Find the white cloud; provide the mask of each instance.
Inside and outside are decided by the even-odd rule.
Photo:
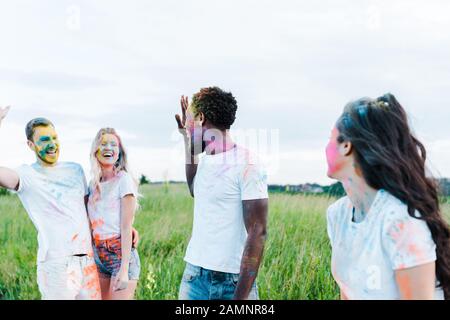
[[[425,140],[435,171],[450,177],[448,145],[441,143],[450,139],[448,129],[450,88],[450,38],[449,1],[434,1],[331,1],[237,1],[196,0],[186,1],[134,1],[126,4],[104,0],[46,1],[20,0],[0,3],[0,36],[2,43],[0,54],[0,105],[10,104],[14,107],[0,130],[1,143],[6,147],[3,163],[13,165],[32,160],[32,154],[26,150],[22,126],[32,117],[45,116],[55,121],[64,143],[61,157],[78,161],[87,166],[90,141],[101,126],[115,126],[126,138],[135,167],[153,178],[184,179],[182,164],[164,161],[170,156],[173,145],[171,134],[175,124],[172,116],[179,110],[178,101],[181,94],[190,95],[201,87],[215,84],[232,91],[237,98],[239,106],[235,128],[278,129],[280,134],[279,168],[271,177],[272,182],[328,182],[323,154],[324,142],[333,123],[347,101],[364,96],[376,96],[389,91],[394,93],[413,117],[413,125]],[[79,25],[74,24],[79,17]]]

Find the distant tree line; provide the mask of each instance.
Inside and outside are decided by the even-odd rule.
[[[304,194],[325,194],[336,197],[341,197],[345,195],[345,192],[340,182],[338,182],[328,186],[322,186],[318,184],[314,183],[301,184],[295,185],[269,185],[268,188],[269,192],[280,193],[284,193],[295,194],[299,193]]]
[[[439,179],[439,185],[440,193],[445,196],[449,197],[450,195],[450,179],[448,178],[442,178],[444,179]]]
[[[336,197],[341,197],[345,195],[345,191],[341,183],[339,182],[326,186],[322,186],[318,184],[314,184],[306,183],[308,184],[288,185],[269,185],[269,192],[280,192],[293,194],[297,193],[310,194],[324,194]],[[446,197],[450,197],[450,178],[437,179],[439,187],[439,191],[440,195]]]
[[[345,196],[345,190],[340,182],[337,182],[330,185],[325,186],[315,183],[311,183],[292,185],[283,185],[273,184],[268,186],[269,192],[278,193],[276,192],[294,194],[298,193],[309,194],[324,194],[329,195],[335,197],[340,197]],[[450,197],[450,178],[443,178],[438,180],[439,190],[441,195],[446,197]],[[163,181],[155,182],[151,182],[146,176],[142,174],[140,178],[140,185],[149,184],[173,184],[184,183],[179,181],[171,181],[173,180],[162,182]],[[0,189],[0,196],[2,193]]]

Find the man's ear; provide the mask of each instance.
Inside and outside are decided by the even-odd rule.
[[[33,151],[35,151],[35,146],[33,142],[29,140],[27,140],[27,144],[29,148]]]
[[[200,120],[201,125],[204,125],[206,121],[206,119],[203,113],[201,112],[199,112],[198,116],[199,122]]]
[[[351,142],[349,141],[345,141],[341,143],[339,147],[339,150],[342,156],[347,156],[351,155],[351,154],[353,150],[353,146]]]

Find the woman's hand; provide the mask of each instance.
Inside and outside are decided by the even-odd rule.
[[[117,291],[126,289],[128,286],[129,279],[128,272],[127,268],[125,268],[121,267],[118,274],[117,275],[114,279],[113,287],[113,291]]]

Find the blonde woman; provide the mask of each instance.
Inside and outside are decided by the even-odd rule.
[[[95,258],[100,278],[100,283],[103,300],[133,300],[140,272],[140,264],[138,252],[132,245],[132,227],[138,198],[137,184],[130,174],[127,161],[127,154],[119,136],[113,128],[104,128],[99,130],[93,142],[90,155],[91,161],[92,180],[89,187],[88,211],[94,243]]]

